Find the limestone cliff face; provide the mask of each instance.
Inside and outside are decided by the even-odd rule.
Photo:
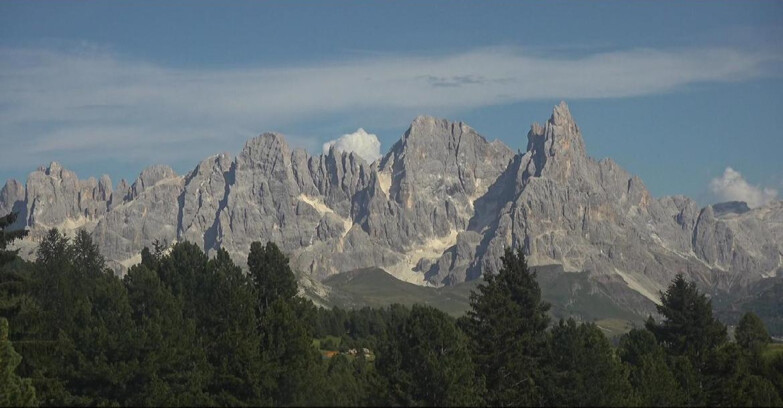
[[[605,287],[622,288],[613,296],[630,308],[657,299],[658,293],[680,271],[706,288],[727,289],[776,275],[783,267],[783,202],[752,210],[738,202],[700,208],[687,196],[653,198],[641,181],[608,158],[598,162],[587,156],[582,135],[565,103],[559,104],[544,125],[534,124],[529,132],[526,152],[515,153],[498,141],[490,142],[464,123],[419,116],[385,156],[371,164],[355,154],[333,151],[317,156],[289,148],[282,134],[266,133],[248,141],[238,157],[221,154],[207,158],[186,175],[178,176],[166,165],[146,168],[131,186],[123,180],[114,189],[109,178],[82,180],[56,163],[31,173],[25,185],[10,179],[0,192],[0,212],[20,211],[20,224],[31,229],[33,241],[45,229],[56,227],[67,230],[87,227],[118,271],[136,262],[141,249],[157,240],[168,244],[188,240],[211,252],[223,247],[242,265],[252,241],[274,241],[291,256],[294,267],[315,280],[358,268],[378,266],[404,280],[421,284],[450,285],[497,271],[505,246],[523,247],[531,265],[560,264],[567,271],[586,271]]]

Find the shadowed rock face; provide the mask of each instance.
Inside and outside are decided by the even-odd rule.
[[[337,273],[367,267],[381,267],[403,280],[421,284],[448,285],[474,279],[497,270],[506,246],[524,247],[531,265],[560,264],[567,271],[585,271],[605,287],[627,288],[616,296],[619,304],[634,296],[655,299],[676,273],[682,272],[705,288],[725,290],[775,275],[783,266],[783,202],[752,210],[742,203],[727,203],[701,208],[686,196],[653,198],[639,178],[626,172],[610,159],[596,161],[587,156],[581,132],[565,103],[559,104],[544,125],[532,124],[526,151],[515,154],[499,141],[489,142],[466,124],[419,116],[385,156],[372,164],[355,154],[332,151],[315,157],[302,150],[291,150],[281,135],[268,132],[248,141],[238,157],[221,154],[207,158],[185,176],[178,176],[167,166],[150,166],[130,186],[123,180],[114,190],[110,178],[82,180],[56,163],[31,173],[25,186],[10,179],[0,192],[0,211],[21,211],[20,224],[30,228],[33,241],[45,228],[88,228],[118,272],[137,261],[141,249],[157,240],[168,243],[187,240],[211,252],[223,247],[242,265],[252,241],[274,241],[290,255],[294,267],[317,281]]]

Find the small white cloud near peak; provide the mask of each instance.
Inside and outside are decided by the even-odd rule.
[[[363,128],[359,128],[356,132],[345,134],[335,140],[329,141],[323,144],[323,153],[327,155],[330,149],[333,145],[336,151],[353,152],[357,154],[370,164],[381,156],[380,149],[381,143],[375,134],[366,132]]]
[[[778,192],[772,188],[756,186],[750,184],[743,178],[741,173],[728,166],[722,176],[714,178],[710,182],[710,190],[720,199],[726,201],[743,201],[747,203],[749,207],[754,208],[763,206],[776,199]]]

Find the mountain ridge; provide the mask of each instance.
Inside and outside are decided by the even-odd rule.
[[[10,179],[0,191],[0,212],[20,211],[19,226],[31,229],[28,253],[46,229],[55,227],[68,231],[84,228],[90,231],[111,264],[120,272],[138,260],[141,249],[156,240],[170,244],[188,239],[210,253],[223,247],[242,265],[252,240],[274,240],[290,257],[294,268],[320,282],[337,273],[378,266],[401,280],[431,286],[455,285],[498,270],[504,247],[523,247],[531,265],[561,265],[566,272],[587,272],[593,281],[617,290],[616,301],[639,312],[650,310],[659,292],[680,271],[706,289],[729,291],[775,275],[783,268],[783,201],[753,210],[736,204],[701,207],[685,196],[652,197],[640,178],[627,172],[610,159],[594,160],[587,155],[582,134],[565,102],[561,102],[543,125],[534,122],[528,133],[527,151],[515,153],[500,141],[489,141],[465,123],[420,115],[384,156],[370,164],[352,152],[329,151],[321,156],[290,148],[280,133],[264,133],[248,141],[236,158],[224,153],[207,157],[186,175],[177,175],[170,167],[161,165],[146,167],[130,187],[123,179],[115,188],[107,176],[82,180],[55,162],[31,173],[25,185]]]

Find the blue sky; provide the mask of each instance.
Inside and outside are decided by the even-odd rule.
[[[530,123],[546,121],[554,104],[565,99],[584,135],[589,154],[598,159],[608,156],[643,179],[654,195],[687,194],[704,203],[743,197],[762,203],[783,194],[783,2],[404,2],[126,2],[26,2],[0,1],[0,156],[0,179],[21,178],[40,165],[56,160],[85,178],[108,173],[116,183],[122,178],[133,180],[145,165],[168,163],[179,173],[187,172],[208,155],[224,151],[236,154],[247,139],[271,129],[285,134],[291,144],[318,153],[324,143],[362,128],[380,138],[383,153],[397,140],[417,114],[428,114],[466,122],[489,139],[500,139],[514,149],[524,148]]]

